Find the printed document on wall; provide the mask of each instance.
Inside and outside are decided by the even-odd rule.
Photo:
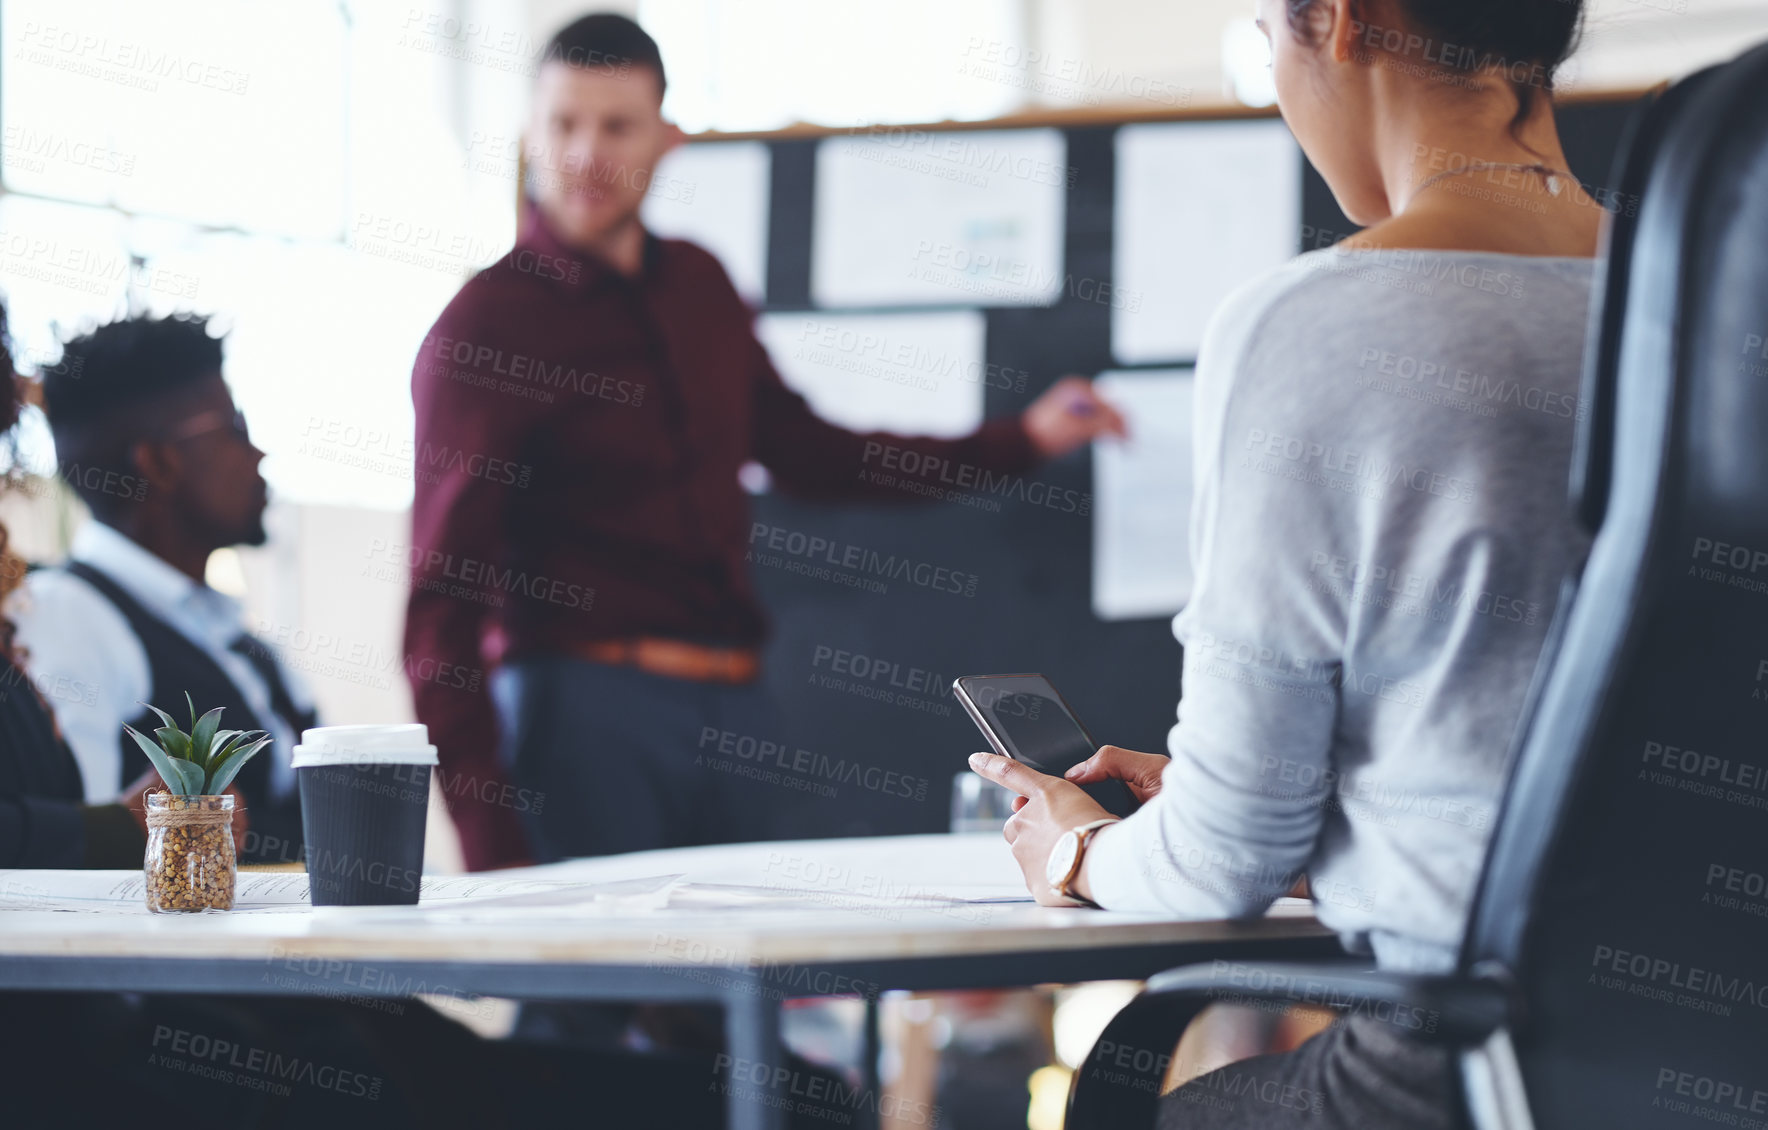
[[[986,384],[1023,392],[1026,373],[985,363],[986,323],[981,311],[964,311],[850,315],[817,312],[765,314],[757,319],[756,332],[786,384],[805,397],[821,418],[848,429],[950,437],[964,436],[983,423]]]
[[[1102,441],[1094,449],[1094,545],[1092,602],[1095,614],[1103,620],[1154,618],[1176,614],[1189,598],[1193,581],[1189,548],[1189,530],[1193,492],[1192,443],[1193,375],[1188,369],[1103,373],[1096,380],[1099,392],[1125,414],[1130,435],[1128,441]]]
[[[1297,255],[1301,217],[1302,158],[1299,148],[1281,121],[1131,125],[1121,128],[1116,139],[1116,215],[1114,229],[1114,282],[1124,301],[1112,303],[1113,354],[1121,364],[1194,361],[1209,321],[1220,302],[1236,287]]]
[[[824,140],[817,150],[811,289],[815,304],[823,307],[1048,305],[1063,291],[1064,209],[1069,178],[1064,137],[1056,130],[978,131],[928,131],[879,127],[867,133]]]
[[[740,295],[754,306],[765,299],[771,177],[771,152],[763,142],[707,142],[684,145],[665,157],[652,178],[642,210],[645,226],[660,236],[685,239],[702,245],[720,260]]]

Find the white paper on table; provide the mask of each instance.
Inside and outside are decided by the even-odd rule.
[[[527,894],[549,892],[560,888],[580,885],[567,880],[539,877],[529,870],[513,870],[452,875],[424,875],[419,900],[425,902],[495,899]]]
[[[1281,121],[1127,125],[1117,132],[1114,239],[1114,282],[1119,299],[1112,306],[1112,354],[1125,365],[1195,360],[1211,315],[1234,288],[1296,256],[1301,218],[1302,165],[1300,149]]]
[[[742,298],[756,306],[765,299],[772,155],[764,142],[700,142],[682,146],[665,157],[654,176],[641,212],[646,227],[659,236],[686,239],[702,245],[719,258]]]
[[[841,887],[804,887],[685,882],[670,891],[668,906],[673,909],[704,907],[720,909],[787,908],[831,906],[843,909],[870,909],[894,907],[942,907],[1034,901],[1022,882],[967,896],[945,894],[926,889],[879,890],[874,888],[854,890]]]
[[[683,876],[671,874],[601,883],[534,883],[547,889],[493,896],[435,900],[425,899],[418,908],[427,920],[453,922],[506,922],[520,920],[596,917],[659,910],[671,904],[671,894]]]
[[[837,425],[860,431],[881,430],[946,437],[965,436],[983,422],[986,384],[1023,390],[1024,374],[987,365],[985,355],[986,322],[978,311],[947,312],[857,315],[816,312],[768,314],[757,319],[757,333],[787,384],[808,399],[819,416]]]
[[[1064,288],[1063,249],[1068,178],[1065,140],[1056,129],[940,132],[880,129],[874,135],[824,139],[817,151],[811,290],[815,304],[824,307],[915,305],[1051,305]]]
[[[684,873],[684,886],[880,893],[893,897],[909,892],[974,901],[1025,895],[1024,877],[1006,842],[995,832],[962,835],[928,834],[849,839],[844,838],[667,849],[571,860],[528,869],[524,873],[589,882],[606,882],[670,872]]]
[[[386,910],[483,908],[488,911],[524,905],[585,908],[595,903],[635,908],[640,903],[664,904],[668,888],[679,878],[678,874],[600,883],[556,877],[534,877],[533,873],[497,873],[423,877],[418,907],[381,907]],[[0,909],[146,915],[144,874],[140,871],[45,870],[0,872]],[[237,876],[234,905],[228,913],[283,913],[311,911],[308,875],[300,873],[241,871]]]
[[[1103,373],[1094,382],[1101,395],[1125,415],[1130,437],[1127,441],[1099,443],[1094,451],[1094,548],[1092,601],[1095,614],[1106,621],[1171,616],[1188,601],[1193,580],[1189,547],[1189,527],[1193,495],[1192,434],[1193,378],[1191,369]]]
[[[1007,845],[997,833],[963,835],[939,834],[747,844],[726,844],[626,853],[495,872],[424,877],[420,906],[381,909],[418,915],[508,896],[556,894],[561,906],[573,903],[572,891],[607,891],[612,898],[661,888],[673,894],[691,885],[700,893],[682,898],[684,903],[725,899],[735,904],[844,898],[976,903],[1024,900],[1024,879]],[[140,870],[90,871],[0,870],[0,910],[82,910],[106,913],[145,913]],[[251,899],[256,912],[307,912],[307,875],[297,873],[240,872],[238,903]],[[345,908],[353,918],[368,908]]]
[[[145,902],[145,878],[142,871],[19,870],[0,872],[0,910],[47,910],[92,913],[148,913]],[[308,910],[308,876],[298,873],[242,872],[237,877],[233,912],[283,912]]]

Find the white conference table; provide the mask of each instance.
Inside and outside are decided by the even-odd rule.
[[[1025,899],[1022,878],[998,833],[758,843],[642,852],[439,882],[438,896],[415,907],[306,907],[302,876],[241,876],[242,885],[275,879],[285,900],[246,901],[233,913],[150,915],[133,899],[66,904],[58,895],[110,879],[118,891],[139,880],[138,873],[0,871],[0,989],[276,994],[371,998],[432,994],[566,1001],[690,1001],[719,1003],[725,1009],[729,1056],[739,1063],[780,1064],[780,1004],[789,997],[860,996],[873,1006],[880,991],[1002,988],[1144,977],[1177,965],[1214,960],[1308,960],[1342,952],[1302,901],[1285,900],[1259,921],[1177,922],[1153,916],[1035,906]],[[730,1130],[760,1130],[784,1125],[782,1108],[733,1085],[727,1092]],[[875,1047],[868,1047],[865,1094],[877,1098]]]

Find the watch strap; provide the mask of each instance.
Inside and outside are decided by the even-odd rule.
[[[1074,890],[1073,886],[1078,877],[1092,838],[1103,828],[1121,822],[1121,818],[1113,817],[1091,822],[1069,830],[1077,835],[1078,841],[1075,857],[1067,875],[1057,889],[1058,894],[1099,910],[1099,905]]]

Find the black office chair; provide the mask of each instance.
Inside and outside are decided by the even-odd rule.
[[[1074,1080],[1069,1130],[1119,1130],[1152,1124],[1166,1058],[1183,1026],[1217,997],[1362,1007],[1424,1020],[1456,1052],[1464,1117],[1482,1130],[1768,1124],[1768,657],[1768,237],[1768,45],[1674,86],[1640,113],[1618,170],[1623,207],[1611,226],[1584,387],[1590,409],[1580,436],[1572,503],[1596,536],[1585,570],[1569,591],[1530,704],[1455,974],[1438,977],[1397,976],[1354,966],[1185,967],[1159,975],[1112,1022]]]

